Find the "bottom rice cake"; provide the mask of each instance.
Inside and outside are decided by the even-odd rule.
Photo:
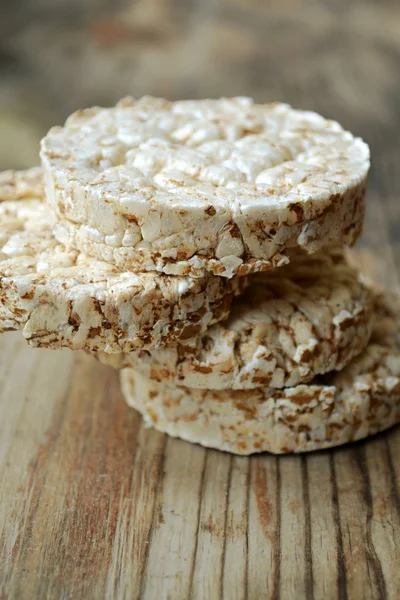
[[[304,452],[332,447],[364,438],[393,426],[400,421],[400,364],[399,321],[396,315],[381,307],[377,312],[376,324],[370,343],[363,352],[341,371],[318,378],[311,383],[280,389],[266,387],[249,390],[201,390],[178,386],[167,386],[145,377],[128,368],[121,371],[122,390],[127,402],[141,413],[146,424],[170,435],[205,446],[243,455],[266,451],[276,453]]]
[[[266,386],[276,388],[290,387],[311,381],[315,376],[343,368],[366,347],[372,330],[373,292],[363,282],[359,272],[348,264],[341,249],[332,248],[311,255],[298,252],[287,266],[252,276],[249,288],[233,302],[228,320],[211,326],[203,335],[155,350],[97,356],[102,362],[118,368],[129,367],[151,379],[199,389],[250,389]]]
[[[55,239],[53,232],[54,222],[50,209],[43,202],[39,170],[16,173],[9,171],[0,174],[0,332],[20,329],[31,346],[37,347],[83,349],[94,351],[118,352],[168,343],[175,340],[189,338],[206,330],[209,325],[228,316],[232,297],[246,285],[246,278],[236,277],[227,281],[211,274],[197,279],[184,276],[170,276],[154,272],[136,273],[121,270],[114,265],[88,257],[74,250],[67,249]]]

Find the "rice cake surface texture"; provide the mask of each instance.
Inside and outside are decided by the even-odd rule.
[[[364,438],[393,426],[400,421],[400,353],[398,316],[382,311],[376,322],[373,340],[362,353],[340,372],[325,376],[312,383],[279,390],[266,387],[253,390],[226,390],[214,391],[198,390],[180,386],[167,386],[151,380],[127,368],[121,371],[122,391],[129,405],[137,409],[143,416],[146,424],[175,437],[233,453],[246,455],[264,451],[275,453],[303,452],[328,448]]]
[[[53,127],[41,142],[41,158],[45,174],[46,197],[58,218],[57,239],[91,255],[133,270],[156,270],[171,274],[201,275],[207,270],[226,277],[264,270],[285,264],[287,248],[301,247],[312,253],[331,240],[352,245],[361,233],[364,213],[364,199],[369,163],[369,146],[336,123],[312,112],[300,111],[281,103],[258,105],[248,98],[170,102],[159,98],[145,97],[139,100],[125,99],[112,108],[92,108],[75,112],[62,127]]]
[[[203,334],[195,338],[150,351],[143,351],[110,355],[102,353],[96,355],[102,362],[118,368],[131,367],[143,375],[159,382],[168,382],[198,389],[250,389],[265,386],[277,388],[288,387],[311,381],[316,375],[343,368],[364,349],[368,342],[372,327],[372,292],[361,280],[358,271],[346,262],[342,250],[333,248],[311,255],[297,254],[287,266],[252,276],[250,285],[241,297],[234,299],[228,319],[211,327]]]
[[[36,170],[23,173],[6,172],[0,175],[0,331],[21,329],[31,346],[56,348],[64,346],[74,349],[113,352],[129,351],[139,347],[149,347],[191,337],[205,330],[212,323],[227,316],[232,298],[246,283],[246,278],[237,277],[228,281],[210,274],[196,280],[186,276],[169,276],[155,272],[141,273],[124,272],[116,266],[65,248],[53,236],[54,220],[50,210],[37,195],[40,190],[40,180]]]

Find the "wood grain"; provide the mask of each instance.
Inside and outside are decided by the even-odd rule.
[[[373,439],[330,451],[303,456],[240,458],[184,443],[144,428],[138,415],[123,403],[116,374],[81,353],[30,350],[16,333],[0,337],[0,600],[117,599],[333,600],[394,599],[400,598],[400,431],[398,427]],[[334,2],[275,0],[266,3],[243,0],[197,0],[87,1],[84,11],[80,0],[52,3],[27,1],[9,5],[0,18],[0,169],[37,163],[37,144],[40,134],[78,107],[97,103],[110,104],[127,93],[164,95],[170,98],[246,94],[263,101],[282,99],[339,120],[370,143],[374,156],[365,233],[357,255],[359,266],[383,284],[399,290],[400,240],[399,108],[400,6],[395,0],[376,2],[338,0]]]

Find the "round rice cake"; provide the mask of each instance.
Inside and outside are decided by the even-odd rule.
[[[134,348],[151,347],[189,338],[204,331],[212,323],[228,316],[232,297],[246,285],[246,278],[237,277],[228,281],[207,273],[203,278],[193,279],[187,276],[170,276],[154,272],[135,273],[123,271],[114,265],[89,257],[74,250],[65,249],[55,238],[53,232],[54,219],[49,208],[34,194],[38,191],[33,186],[31,199],[27,190],[32,172],[26,172],[25,186],[13,186],[10,173],[0,181],[0,331],[21,329],[31,346],[54,348],[64,346],[74,349],[113,352],[130,351]],[[14,181],[22,181],[23,173],[14,176]]]
[[[345,130],[337,123],[312,112],[296,110],[283,103],[258,105],[248,98],[170,102],[163,99],[145,97],[139,100],[125,99],[112,108],[92,108],[78,111],[68,118],[64,127],[53,127],[41,142],[41,158],[45,176],[46,198],[58,218],[56,238],[93,256],[133,270],[156,270],[169,274],[200,276],[207,270],[226,277],[264,270],[285,264],[288,248],[301,247],[311,254],[331,240],[353,245],[362,230],[367,175],[369,168],[369,148],[363,141]]]
[[[228,319],[211,327],[204,333],[196,338],[153,350],[109,355],[101,353],[97,356],[102,362],[118,368],[130,367],[151,379],[161,382],[166,381],[192,388],[205,389],[250,389],[266,386],[277,388],[289,387],[311,381],[316,375],[341,369],[363,350],[367,344],[371,333],[373,317],[372,308],[372,292],[360,279],[358,271],[347,263],[340,249],[331,248],[311,255],[298,253],[287,266],[252,276],[250,285],[241,297],[234,300]]]
[[[29,169],[20,171],[8,170],[0,172],[0,202],[11,201],[18,199],[24,199],[41,198],[44,192],[43,183],[43,175],[41,167],[34,167]]]
[[[146,424],[172,436],[209,447],[244,455],[265,451],[277,453],[303,452],[328,448],[364,438],[393,426],[400,422],[400,347],[391,334],[379,340],[379,319],[376,325],[377,341],[369,344],[363,352],[341,371],[320,378],[309,384],[302,384],[291,388],[277,389],[266,387],[253,390],[228,390],[210,391],[194,389],[181,386],[167,386],[147,378],[131,369],[121,370],[121,382],[123,394],[128,404],[141,413]],[[392,328],[399,332],[399,321],[392,319]]]

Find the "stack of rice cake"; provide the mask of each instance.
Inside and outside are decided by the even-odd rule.
[[[345,246],[353,245],[362,231],[369,160],[369,147],[336,124],[310,112],[297,111],[284,104],[257,105],[247,98],[175,102],[145,97],[137,102],[127,98],[111,109],[92,108],[74,113],[63,127],[52,128],[41,144],[42,167],[24,172],[6,172],[0,175],[0,331],[22,329],[29,344],[36,347],[83,349],[121,371],[122,390],[129,404],[140,411],[147,423],[174,436],[240,454],[297,452],[335,446],[382,430],[400,421],[400,349],[397,301],[370,284],[348,263]]]

